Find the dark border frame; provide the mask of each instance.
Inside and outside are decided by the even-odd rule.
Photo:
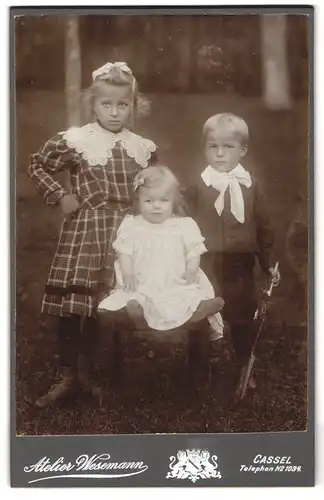
[[[11,390],[10,448],[11,487],[73,487],[77,486],[92,487],[120,487],[153,486],[157,487],[220,486],[313,486],[315,482],[315,347],[314,314],[315,305],[314,290],[314,87],[314,8],[310,5],[254,6],[185,7],[181,6],[170,7],[156,6],[148,8],[144,7],[13,7],[9,9],[10,27],[10,138],[15,136],[15,86],[14,63],[14,18],[18,15],[118,15],[122,14],[135,15],[164,15],[263,14],[296,14],[309,16],[309,170],[309,289],[308,308],[309,314],[308,363],[308,426],[305,432],[292,432],[232,434],[169,434],[129,435],[16,437],[15,350],[16,335],[15,328],[15,300],[16,294],[15,271],[16,218],[15,195],[15,142],[10,140],[10,228],[10,264],[11,300],[10,330],[11,346],[10,358]],[[29,482],[41,476],[35,472],[27,473],[23,467],[33,465],[44,456],[53,457],[52,462],[64,455],[66,462],[73,461],[82,453],[93,454],[109,453],[112,461],[141,461],[148,467],[143,473],[123,478],[56,478],[30,484]],[[194,483],[177,479],[167,480],[166,475],[169,469],[170,456],[176,455],[177,451],[186,448],[208,449],[218,456],[218,469],[223,477]],[[301,466],[301,472],[260,472],[256,474],[239,472],[241,464],[251,465],[256,454],[291,457],[291,465]]]

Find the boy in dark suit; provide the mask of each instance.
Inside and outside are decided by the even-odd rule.
[[[203,234],[208,252],[202,256],[201,266],[214,285],[216,296],[220,295],[226,300],[222,315],[230,326],[232,343],[239,364],[243,365],[249,358],[255,333],[253,319],[257,304],[254,276],[255,257],[258,257],[260,265],[265,274],[279,281],[280,276],[270,264],[270,254],[274,239],[264,198],[258,183],[240,163],[246,153],[249,135],[247,123],[241,118],[229,113],[224,113],[211,116],[204,125],[205,155],[207,166],[198,179],[193,187],[188,189],[187,194],[191,215],[195,219]],[[255,386],[255,382],[251,378],[251,386]]]

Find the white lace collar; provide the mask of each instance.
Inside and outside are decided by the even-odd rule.
[[[81,127],[72,127],[63,133],[63,138],[66,140],[68,147],[75,149],[90,165],[100,165],[104,166],[112,156],[112,150],[119,140],[129,157],[134,159],[136,163],[143,168],[147,167],[151,155],[156,149],[156,145],[150,140],[144,138],[126,129],[124,129],[116,134],[102,128],[98,123],[94,122]]]

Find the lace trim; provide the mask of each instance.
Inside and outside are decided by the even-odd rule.
[[[126,129],[116,134],[108,131],[102,128],[96,123],[91,123],[81,127],[72,127],[63,133],[63,137],[66,142],[68,147],[73,149],[85,159],[91,166],[98,165],[105,166],[110,158],[112,158],[112,152],[118,141],[125,150],[128,156],[136,161],[135,162],[143,168],[147,167],[151,155],[156,149],[156,145],[150,140],[137,135]]]

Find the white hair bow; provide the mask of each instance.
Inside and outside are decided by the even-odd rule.
[[[144,185],[144,181],[143,177],[138,177],[140,178],[135,178],[133,185],[133,188],[135,192],[140,186]]]
[[[129,74],[129,75],[133,75],[132,71],[125,62],[108,62],[106,64],[94,71],[93,70],[92,77],[93,81],[94,81],[99,77],[101,78],[99,79],[104,79],[109,76],[110,73],[113,68],[118,68],[122,71]]]

